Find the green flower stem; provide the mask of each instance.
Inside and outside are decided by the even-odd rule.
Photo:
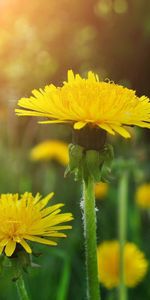
[[[14,278],[18,293],[19,297],[20,300],[30,300],[30,299],[27,292],[23,278],[22,273],[22,271],[19,264],[17,259],[13,259],[12,265],[13,265],[14,274]]]
[[[119,300],[126,300],[128,299],[127,288],[125,284],[124,256],[124,249],[126,241],[127,223],[127,210],[128,190],[128,173],[127,171],[123,171],[123,173],[120,178],[118,193],[119,211],[118,220],[119,218],[119,232],[120,252],[120,269],[119,267],[120,275],[119,294]]]
[[[70,262],[68,258],[66,258],[64,262],[64,268],[63,266],[62,276],[59,283],[57,292],[57,296],[56,299],[59,300],[63,300],[67,299],[67,296],[69,288],[70,275],[71,273],[70,266]]]
[[[97,253],[96,232],[96,221],[95,204],[94,183],[93,179],[89,176],[88,175],[88,179],[83,181],[83,186],[84,208],[84,222],[85,244],[86,257],[87,277],[87,283],[88,287],[87,292],[87,299],[90,300],[100,300],[100,294],[99,287],[98,274],[97,257]]]

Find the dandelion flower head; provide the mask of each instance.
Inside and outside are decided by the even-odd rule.
[[[61,208],[63,205],[62,203],[49,206],[46,206],[52,197],[53,193],[48,194],[47,196],[43,198],[37,193],[35,197],[30,193],[27,192],[20,196],[17,194],[2,194],[0,197],[0,253],[5,252],[6,256],[11,256],[14,252],[19,243],[26,252],[31,253],[32,251],[29,243],[30,241],[48,245],[53,246],[57,245],[56,241],[52,239],[62,237],[66,237],[65,233],[59,232],[62,230],[71,229],[71,226],[62,224],[69,221],[73,219],[72,214],[70,213],[61,213]]]
[[[144,209],[150,209],[150,183],[145,183],[141,185],[137,188],[136,193],[136,201],[139,206]]]
[[[117,241],[106,241],[99,245],[97,252],[98,256],[98,258],[99,278],[105,287],[109,289],[117,287],[119,284],[119,249],[120,251],[119,242]],[[133,287],[137,285],[144,277],[147,271],[148,265],[148,263],[144,256],[143,252],[141,252],[135,244],[127,242],[125,246],[124,253],[124,259],[125,283],[127,287]]]
[[[33,147],[30,153],[30,156],[33,161],[41,161],[45,160],[46,161],[55,159],[54,160],[65,166],[66,165],[67,165],[69,160],[68,153],[68,145],[65,143],[60,141],[54,140],[46,140]]]
[[[141,127],[150,128],[150,102],[148,98],[144,96],[138,97],[135,92],[135,91],[113,83],[100,81],[98,76],[90,71],[86,79],[82,78],[79,74],[74,75],[73,71],[69,70],[68,73],[68,81],[64,82],[61,87],[55,87],[52,83],[43,89],[31,91],[33,95],[29,98],[23,98],[19,100],[18,105],[23,109],[16,109],[17,115],[24,116],[36,116],[49,118],[46,120],[39,123],[69,123],[73,125],[74,129],[79,130],[87,125],[99,127],[110,134],[115,135],[116,132],[125,138],[129,138],[130,134],[124,126],[136,125]]]

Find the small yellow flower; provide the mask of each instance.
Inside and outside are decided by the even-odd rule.
[[[149,209],[150,207],[150,183],[146,183],[141,185],[137,188],[136,195],[136,201],[138,205],[142,208]]]
[[[117,287],[119,284],[119,242],[117,241],[107,241],[100,244],[97,251],[98,255],[98,259],[99,277],[100,281],[102,282],[105,287],[109,289]],[[143,252],[141,252],[135,244],[127,242],[125,246],[124,258],[125,278],[125,282],[127,287],[133,287],[137,285],[142,280],[146,273],[148,268],[148,263],[144,256]]]
[[[35,161],[42,160],[51,160],[53,159],[57,161],[64,166],[68,164],[69,159],[68,154],[68,145],[62,142],[55,140],[47,140],[42,142],[37,145],[31,150],[30,155],[31,159]]]
[[[88,124],[92,126],[97,126],[113,135],[117,132],[118,133],[125,138],[130,138],[130,133],[122,126],[127,125],[136,125],[141,127],[150,128],[150,102],[148,98],[144,96],[140,97],[136,96],[135,91],[113,83],[99,81],[98,75],[88,71],[88,78],[86,79],[81,78],[79,74],[75,75],[71,70],[68,73],[68,82],[64,82],[62,87],[56,87],[52,84],[51,84],[43,89],[31,91],[33,95],[29,98],[23,98],[19,100],[18,105],[24,109],[16,109],[17,115],[26,116],[33,116],[46,117],[50,119],[39,123],[69,123],[73,124],[74,128],[79,130]]]
[[[101,199],[105,198],[108,192],[109,187],[108,183],[101,182],[95,185],[95,196],[97,199]]]
[[[2,194],[0,197],[0,254],[4,251],[7,256],[11,256],[14,252],[18,243],[24,248],[26,252],[31,253],[32,251],[30,246],[26,240],[49,245],[54,246],[58,244],[52,238],[66,237],[66,235],[58,231],[63,230],[70,229],[73,227],[66,225],[59,225],[62,223],[67,222],[73,219],[72,213],[62,213],[60,208],[64,205],[62,203],[46,207],[48,203],[53,196],[54,192],[49,194],[44,198],[42,200],[40,194],[36,194],[34,198],[31,193],[26,192],[21,197],[17,194]]]

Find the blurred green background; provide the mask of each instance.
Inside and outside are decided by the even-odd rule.
[[[82,218],[80,208],[81,191],[78,184],[71,178],[64,179],[64,167],[57,162],[39,162],[33,163],[29,158],[30,149],[39,142],[48,139],[58,139],[70,144],[71,140],[71,130],[65,125],[38,125],[35,119],[29,118],[17,118],[13,112],[19,97],[30,95],[32,89],[42,87],[52,82],[58,85],[66,79],[67,70],[71,69],[84,75],[89,69],[99,74],[102,80],[111,79],[132,89],[136,89],[138,95],[144,94],[149,96],[150,44],[150,0],[56,0],[28,0],[0,0],[0,64],[1,68],[0,77],[0,193],[22,193],[26,191],[39,192],[44,195],[55,190],[55,201],[64,202],[66,211],[70,211],[74,214],[73,229],[68,235],[67,239],[59,242],[59,246],[55,248],[34,245],[35,251],[42,252],[41,256],[32,258],[34,262],[41,265],[41,267],[32,269],[25,276],[29,278],[28,285],[32,299],[45,300],[80,300],[85,299],[85,274]],[[136,243],[143,251],[148,259],[150,258],[150,215],[148,210],[142,211],[138,208],[135,202],[135,193],[137,185],[150,180],[149,163],[148,159],[150,152],[149,142],[150,134],[147,130],[137,130],[131,129],[133,137],[132,141],[124,141],[120,136],[109,140],[115,147],[115,157],[134,158],[137,164],[137,169],[134,175],[130,179],[130,188],[128,214],[128,240]],[[98,234],[98,242],[108,239],[117,239],[118,232],[117,219],[117,191],[118,179],[117,174],[113,174],[108,193],[105,200],[97,200]],[[17,299],[14,283],[11,280],[11,270],[7,266],[0,272],[0,300]],[[144,300],[150,299],[150,272],[136,288],[129,290],[129,299]],[[114,300],[118,298],[115,290],[109,291],[102,287],[103,300]]]

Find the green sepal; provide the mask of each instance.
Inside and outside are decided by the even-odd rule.
[[[94,150],[90,150],[86,151],[86,161],[87,169],[90,175],[94,180],[95,182],[99,182],[101,179],[101,167],[103,164],[103,158],[101,158],[100,153],[98,151]]]
[[[17,257],[18,255],[18,261],[22,268],[26,273],[28,273],[28,269],[31,265],[32,264],[31,259],[31,257],[27,252],[23,251],[19,251]]]
[[[7,257],[6,258],[7,261],[5,262],[7,263],[10,268],[11,266],[12,272],[12,281],[14,282],[18,280],[21,275],[21,270],[22,270],[26,273],[28,273],[29,267],[32,267],[32,264],[31,255],[24,251],[24,250],[22,251],[18,251],[18,252],[15,256]],[[16,270],[16,265],[17,265],[20,271],[18,272],[14,271]]]
[[[110,180],[111,178],[110,174],[111,172],[112,162],[114,157],[114,153],[113,148],[112,146],[108,144],[109,145],[105,145],[104,149],[101,151],[90,150],[86,151],[86,160],[88,169],[90,174],[96,183],[97,182],[103,181],[105,182]]]
[[[41,267],[40,265],[33,262],[32,261],[32,256],[29,254],[23,251],[19,251],[21,252],[18,252],[18,260],[21,266],[26,273],[28,273],[28,269],[29,267],[33,268],[37,268]],[[34,251],[34,256],[38,257],[42,254],[40,253],[36,253],[36,255]]]
[[[34,268],[41,268],[41,265],[31,262],[31,267]]]
[[[112,163],[114,158],[114,153],[112,145],[107,144],[104,149],[102,154],[101,155],[103,158],[104,162],[102,166],[101,175],[102,173],[102,179],[104,182],[112,180],[111,179],[111,175],[110,175],[112,167]]]
[[[77,181],[81,181],[83,178],[83,170],[82,166],[83,164],[83,160],[81,163],[81,166],[78,168],[74,170],[74,180]]]
[[[78,145],[70,144],[68,149],[69,151],[69,163],[67,167],[64,175],[65,177],[69,174],[74,173],[72,172],[79,173],[76,171],[80,169],[80,166],[82,162],[84,148]]]
[[[38,257],[42,256],[42,252],[37,252],[33,251],[32,254],[32,256]]]
[[[105,145],[104,149],[100,151],[94,150],[86,150],[82,147],[78,145],[70,144],[69,147],[69,164],[65,172],[65,177],[69,174],[75,173],[74,174],[75,181],[86,180],[90,176],[93,178],[94,182],[100,182],[101,180],[105,181],[109,180],[110,176],[111,168],[112,161],[114,156],[113,151],[113,147],[110,145]]]

